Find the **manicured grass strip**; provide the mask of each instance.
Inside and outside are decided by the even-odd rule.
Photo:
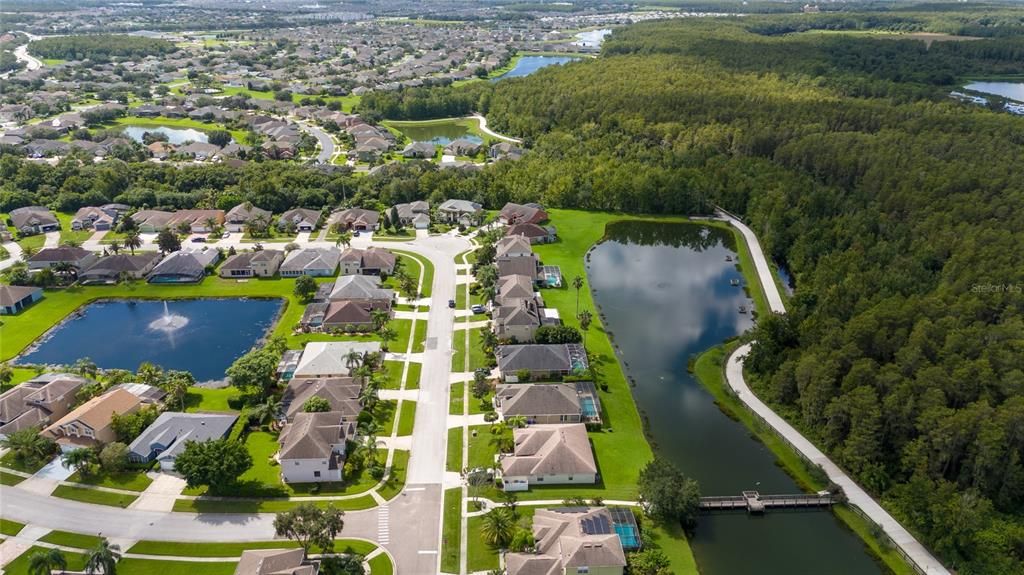
[[[413,346],[412,351],[416,353],[425,352],[425,345],[427,329],[427,322],[422,320],[417,320],[414,334],[413,335]],[[407,347],[397,347],[396,345],[395,349],[404,351]]]
[[[460,559],[461,531],[460,527],[461,511],[461,488],[451,488],[444,491],[443,524],[441,558],[441,571],[447,573],[458,573],[460,568]]]
[[[87,503],[125,508],[129,506],[138,496],[113,493],[90,489],[60,485],[56,488],[52,494],[53,496]]]
[[[448,429],[447,448],[446,470],[452,472],[460,472],[462,469],[462,455],[463,429],[460,427]]]
[[[391,470],[388,479],[384,485],[378,490],[378,494],[386,500],[390,500],[399,494],[404,488],[410,452],[403,450],[395,450]]]
[[[406,389],[419,389],[420,377],[421,379],[422,364],[413,362],[410,361],[406,378]],[[426,322],[423,322],[425,330]]]
[[[469,367],[470,371],[488,366],[488,359],[480,343],[481,339],[481,333],[484,328],[477,328],[470,330],[469,341],[469,357],[470,363]]]
[[[0,471],[0,485],[9,486],[13,486],[18,484],[22,482],[25,478],[21,476],[13,474],[8,472]]]
[[[453,333],[452,342],[453,351],[451,369],[454,372],[466,372],[465,360],[466,354],[466,343],[464,334],[461,330],[457,330]]]
[[[0,518],[0,534],[8,536],[15,536],[24,528],[24,524],[7,519]]]
[[[373,410],[375,420],[381,428],[380,435],[390,435],[394,428],[397,409],[397,400],[382,400],[377,403]]]
[[[186,562],[128,558],[117,563],[117,574],[122,575],[233,575],[238,562]]]
[[[432,292],[432,287],[434,272],[433,264],[427,259],[414,253],[401,250],[391,249],[392,253],[403,255],[417,260],[423,265],[421,295],[425,298],[430,296]],[[407,270],[411,274],[415,272],[411,269],[417,266],[409,265]]]
[[[68,547],[86,550],[96,547],[101,542],[101,537],[90,535],[74,533],[62,531],[52,531],[39,540],[43,542]]]
[[[475,468],[479,467],[490,468],[495,466],[495,457],[498,453],[496,444],[492,441],[496,438],[496,435],[491,433],[491,425],[470,426],[468,464],[469,468]]]
[[[272,541],[236,543],[219,542],[203,543],[154,541],[139,541],[128,550],[130,553],[145,555],[203,557],[236,557],[246,550],[261,549],[294,548],[300,547],[295,541],[281,539]],[[334,543],[334,551],[340,553],[356,553],[364,556],[375,550],[377,546],[371,542],[352,539],[336,539]],[[320,549],[310,549],[315,553]]]
[[[482,537],[482,527],[483,523],[482,516],[468,518],[467,535],[468,549],[467,566],[468,572],[487,571],[498,569],[499,565],[498,550],[484,541]]]
[[[46,553],[49,549],[38,546],[33,546],[5,566],[3,571],[7,575],[29,575],[30,557],[37,552]],[[86,559],[85,554],[76,554],[64,552],[63,554],[67,562],[67,568],[71,571],[80,571],[84,570]],[[128,572],[121,570],[121,564],[118,564],[118,573],[123,575]]]
[[[136,471],[113,473],[103,472],[101,471],[84,476],[77,472],[70,476],[67,480],[69,482],[135,491],[143,491],[153,482],[144,472]]]
[[[734,396],[724,380],[724,362],[738,343],[715,346],[699,356],[694,365],[694,373],[703,386],[710,392],[721,409],[742,424],[775,455],[778,464],[805,490],[811,492],[824,489],[828,486],[818,475],[811,470],[804,459],[775,433],[763,424]],[[853,531],[859,536],[873,553],[896,575],[911,575],[913,570],[893,546],[884,543],[876,537],[869,521],[845,505],[833,506],[834,513]]]
[[[193,387],[189,388],[185,400],[186,412],[237,412],[238,410],[232,408],[229,402],[240,399],[241,393],[238,388],[229,386],[224,388],[207,388]]]
[[[294,508],[305,502],[299,500],[213,500],[205,499],[189,500],[180,499],[175,502],[173,511],[178,512],[201,513],[269,513],[286,511]],[[352,499],[307,501],[304,503],[312,503],[318,507],[325,508],[331,505],[339,509],[350,511],[369,509],[377,506],[375,501],[369,494]]]
[[[30,463],[27,463],[16,458],[14,452],[9,452],[0,459],[0,466],[13,470],[33,474],[38,471],[48,463],[50,459],[45,459]],[[2,336],[0,336],[0,341],[2,341]]]
[[[652,544],[663,552],[669,559],[671,572],[675,575],[699,575],[698,567],[685,534],[680,525],[671,523],[663,524],[656,524],[649,521],[644,523],[644,528],[652,540]]]
[[[451,383],[450,390],[449,413],[453,415],[462,415],[465,413],[464,408],[464,389],[465,383],[461,382],[456,383]]]
[[[0,386],[4,391],[36,377],[37,373],[36,369],[32,368],[26,368],[12,367],[13,376],[10,382],[1,386]]]
[[[403,362],[393,361],[384,361],[384,370],[385,380],[382,389],[390,389],[395,390],[400,389],[401,377],[404,366]]]
[[[401,405],[401,411],[399,417],[397,434],[400,436],[404,436],[411,435],[413,431],[415,418],[416,405],[416,401],[403,401]]]
[[[389,556],[385,553],[382,553],[367,562],[370,568],[370,575],[394,575],[394,566]]]

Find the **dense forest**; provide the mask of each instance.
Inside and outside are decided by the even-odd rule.
[[[90,60],[100,62],[106,62],[116,59],[134,59],[150,56],[167,54],[176,51],[177,47],[170,41],[136,36],[103,34],[101,35],[80,35],[47,37],[32,43],[32,52],[36,57],[69,60]]]

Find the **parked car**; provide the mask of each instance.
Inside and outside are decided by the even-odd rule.
[[[354,237],[360,237],[360,231],[356,230],[355,230],[352,235]]]
[[[207,238],[202,236],[198,236],[191,239],[191,242],[196,243],[206,243],[207,239]]]
[[[448,299],[448,307],[453,309],[456,307],[456,303],[454,299],[450,299],[449,301]]]
[[[481,314],[486,313],[486,309],[483,305],[479,304],[476,304],[471,307],[471,311],[475,314]]]
[[[230,232],[226,232],[226,231],[221,234],[221,238],[225,239],[230,238]]]

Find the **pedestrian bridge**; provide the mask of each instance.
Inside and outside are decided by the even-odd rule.
[[[835,502],[832,493],[824,492],[808,494],[763,495],[756,491],[745,491],[739,496],[710,496],[701,498],[699,508],[702,511],[737,510],[744,510],[752,514],[763,514],[767,509],[784,508],[828,508]]]

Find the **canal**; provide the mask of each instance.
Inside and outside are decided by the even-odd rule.
[[[777,465],[773,454],[741,425],[721,412],[710,395],[687,371],[688,360],[709,348],[752,327],[750,313],[740,313],[741,306],[749,311],[753,305],[741,287],[745,280],[733,261],[737,258],[732,235],[726,230],[691,224],[621,222],[608,225],[607,240],[592,249],[588,270],[589,280],[607,329],[614,334],[626,375],[635,381],[634,394],[639,409],[646,416],[654,449],[700,483],[704,495],[737,495],[747,488],[769,493],[793,493],[801,490]],[[819,511],[773,511],[755,518],[742,513],[703,515],[690,542],[703,575],[743,575],[806,574],[856,575],[884,573],[857,537],[843,527],[831,513]]]

